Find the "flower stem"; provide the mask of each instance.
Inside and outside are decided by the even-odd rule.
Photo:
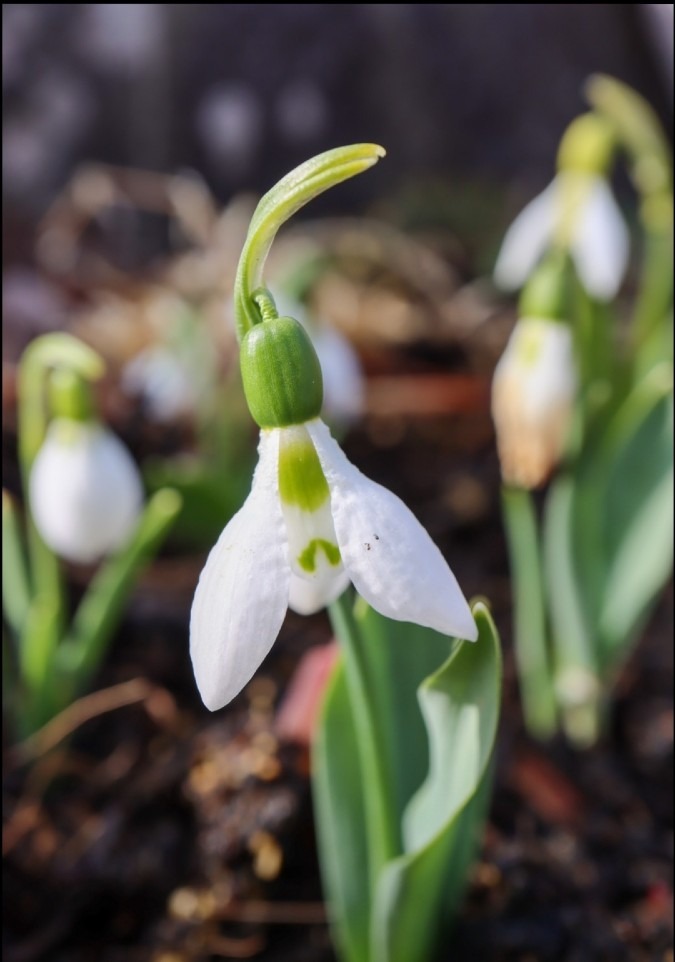
[[[376,693],[377,680],[373,677],[366,648],[367,642],[360,630],[354,614],[353,595],[348,591],[328,607],[332,627],[344,653],[347,684],[358,734],[362,786],[365,798],[365,812],[369,845],[370,871],[369,875],[374,891],[382,866],[400,853],[400,835],[395,822],[391,801],[392,797],[391,782],[386,764],[387,754],[385,750],[386,733],[378,715]]]
[[[551,659],[548,648],[542,567],[534,506],[530,492],[519,488],[509,487],[502,490],[503,513],[514,586],[514,625],[515,649],[526,727],[536,738],[547,739],[555,733],[557,723]]]

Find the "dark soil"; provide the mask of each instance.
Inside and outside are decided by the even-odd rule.
[[[188,962],[248,958],[264,962],[329,962],[333,959],[325,922],[313,834],[306,749],[278,743],[274,726],[277,703],[303,651],[330,638],[324,615],[305,619],[289,615],[278,643],[256,679],[229,709],[212,716],[199,703],[188,658],[187,617],[200,558],[156,566],[139,592],[96,687],[133,683],[123,691],[136,701],[84,722],[67,743],[29,758],[7,750],[4,768],[4,945],[7,962]],[[484,411],[475,425],[449,418],[378,426],[351,436],[346,446],[353,460],[370,476],[390,484],[412,506],[446,554],[465,592],[489,597],[505,646],[506,673],[493,806],[462,913],[439,959],[444,962],[672,962],[672,592],[667,592],[620,681],[607,735],[593,750],[578,754],[559,741],[547,746],[534,745],[522,731],[510,647],[509,582],[497,503],[497,470]],[[175,589],[176,564],[184,564],[183,590]]]

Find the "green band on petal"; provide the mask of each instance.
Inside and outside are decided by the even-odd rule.
[[[296,506],[304,511],[311,512],[316,511],[329,497],[329,489],[314,447],[310,440],[298,440],[281,442],[279,456],[279,491],[281,500],[287,504]]]
[[[316,569],[316,555],[318,550],[323,550],[327,559],[332,566],[336,566],[340,563],[341,557],[338,547],[332,543],[324,539],[313,539],[302,552],[298,558],[298,562],[302,569],[312,574]]]

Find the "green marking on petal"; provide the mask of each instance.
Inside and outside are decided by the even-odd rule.
[[[319,549],[323,550],[329,562],[332,566],[336,566],[340,563],[341,557],[338,547],[332,543],[324,539],[313,539],[302,552],[298,558],[298,563],[303,569],[309,573],[313,573],[316,569],[316,554]]]
[[[307,439],[282,439],[279,455],[279,491],[282,501],[289,505],[294,505],[307,512],[312,512],[321,507],[329,497],[329,489],[313,444],[307,436]]]

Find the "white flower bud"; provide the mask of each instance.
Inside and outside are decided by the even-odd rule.
[[[50,423],[45,440],[33,463],[29,485],[30,509],[37,528],[45,543],[57,554],[73,562],[90,563],[116,550],[127,541],[136,525],[143,502],[143,490],[138,470],[128,451],[115,435],[96,422],[59,418]]]
[[[544,483],[561,458],[566,444],[577,387],[577,378],[571,330],[566,324],[550,320],[526,318],[519,321],[495,370],[492,387],[492,414],[495,426],[503,480],[508,484],[531,489]]]

